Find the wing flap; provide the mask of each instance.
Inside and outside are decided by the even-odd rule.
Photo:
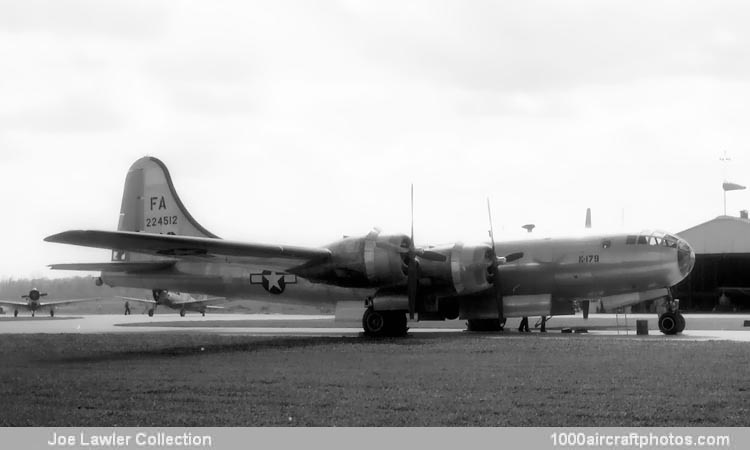
[[[144,262],[112,262],[90,263],[73,263],[53,264],[49,265],[50,269],[59,270],[97,271],[110,272],[145,272],[161,270],[172,266],[178,261],[174,260],[168,260],[164,261]]]

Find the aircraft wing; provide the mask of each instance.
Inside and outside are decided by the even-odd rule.
[[[225,309],[224,307],[220,306],[210,305],[206,305],[206,308],[209,309]]]
[[[155,234],[123,231],[72,230],[46,237],[44,241],[91,247],[134,252],[163,257],[170,257],[176,260],[186,259],[208,261],[215,259],[227,263],[258,266],[270,269],[286,270],[304,263],[324,260],[330,257],[331,253],[328,249],[319,248],[248,243],[212,238]]]
[[[174,304],[177,305],[184,305],[199,304],[211,302],[216,301],[226,300],[226,298],[224,297],[208,297],[210,298],[202,299],[196,299],[194,298],[189,300],[181,301],[175,301]]]
[[[138,302],[150,304],[156,304],[157,302],[153,300],[149,299],[138,298],[119,296],[117,296],[118,298],[129,301],[133,301]]]
[[[17,306],[25,307],[28,306],[28,303],[24,301],[24,302],[5,300],[0,300],[0,305]]]
[[[67,300],[53,301],[41,303],[39,303],[39,307],[52,306],[74,303],[93,301],[100,300],[100,298],[84,298],[80,299],[73,299]]]

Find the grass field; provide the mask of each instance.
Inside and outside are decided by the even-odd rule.
[[[559,335],[498,335],[459,333],[410,336],[403,339],[372,340],[361,337],[258,337],[205,334],[149,333],[141,334],[65,335],[0,335],[0,426],[381,426],[750,426],[750,348],[747,344],[721,341],[697,342],[680,339]]]

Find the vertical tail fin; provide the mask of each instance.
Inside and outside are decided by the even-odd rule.
[[[187,210],[177,194],[167,167],[162,161],[153,157],[144,157],[137,160],[130,168],[126,177],[118,225],[118,230],[162,234],[168,234],[215,238],[219,238],[199,224]],[[113,255],[113,260],[132,260],[141,258],[115,251]]]

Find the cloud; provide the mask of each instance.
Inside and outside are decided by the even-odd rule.
[[[91,132],[110,131],[119,127],[122,121],[117,112],[112,109],[108,104],[102,101],[81,96],[69,96],[59,103],[40,107],[24,109],[8,114],[0,115],[0,122],[6,130],[11,129],[35,132]]]
[[[151,38],[161,34],[166,26],[166,9],[164,3],[157,0],[140,1],[136,0],[107,1],[87,0],[26,0],[21,2],[12,0],[0,0],[0,30],[22,33],[32,32],[58,35],[64,37],[85,35],[135,39]]]

